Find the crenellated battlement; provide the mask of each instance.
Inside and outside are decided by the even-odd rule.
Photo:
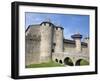
[[[61,27],[57,27],[56,25],[55,30],[61,30],[61,32],[64,28]]]
[[[43,26],[52,27],[55,26],[50,22],[45,22],[47,21],[43,22],[39,25]]]

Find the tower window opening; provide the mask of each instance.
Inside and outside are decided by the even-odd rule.
[[[57,30],[58,30],[57,26],[56,29]]]
[[[53,43],[54,46],[56,46],[56,43]]]
[[[54,49],[52,49],[52,52],[54,52]]]

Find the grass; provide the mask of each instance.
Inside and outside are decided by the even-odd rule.
[[[86,60],[81,60],[80,63],[80,65],[89,65],[89,62],[85,61]]]
[[[55,67],[64,66],[64,65],[57,63],[56,63],[52,61],[49,61],[51,62],[37,64],[31,64],[25,67],[28,68],[33,68],[46,67]]]
[[[51,61],[50,61],[46,63],[35,64],[31,64],[25,67],[28,68],[35,68],[48,67],[61,67],[65,65],[58,63]],[[85,65],[90,65],[88,64],[90,63],[85,60],[81,60],[80,62],[80,66]],[[72,61],[70,60],[67,62],[72,63]]]

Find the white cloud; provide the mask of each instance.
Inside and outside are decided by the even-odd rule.
[[[68,39],[72,39],[71,38],[72,33],[71,30],[68,29],[68,27],[66,28],[64,28],[64,38]]]

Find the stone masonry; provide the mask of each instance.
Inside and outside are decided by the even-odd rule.
[[[85,59],[85,60],[89,61],[89,46],[88,45],[89,45],[89,40],[85,40],[86,42],[81,42],[81,39],[82,39],[82,35],[80,35],[79,33],[75,34],[71,36],[73,38],[73,40],[69,40],[69,39],[64,39],[63,30],[65,29],[63,27],[57,26],[51,23],[51,22],[45,21],[41,23],[36,25],[29,25],[29,27],[26,29],[26,32],[25,32],[25,65],[30,65],[31,64],[43,63],[43,62],[47,62],[51,60],[55,61],[57,59],[57,60],[61,60],[64,63],[64,61],[63,60],[67,57],[69,57],[70,56],[70,58],[72,58],[72,56],[75,56],[76,59],[79,60],[80,58],[78,58],[78,54],[79,54],[79,57],[80,57],[80,55],[82,55],[81,58],[82,59],[82,56],[83,56],[83,59]],[[76,56],[74,55],[77,54]],[[86,58],[84,58],[85,56]],[[63,60],[61,60],[62,58]],[[61,56],[61,59],[60,59]],[[70,56],[71,55],[71,56]],[[76,56],[77,56],[77,57]]]

